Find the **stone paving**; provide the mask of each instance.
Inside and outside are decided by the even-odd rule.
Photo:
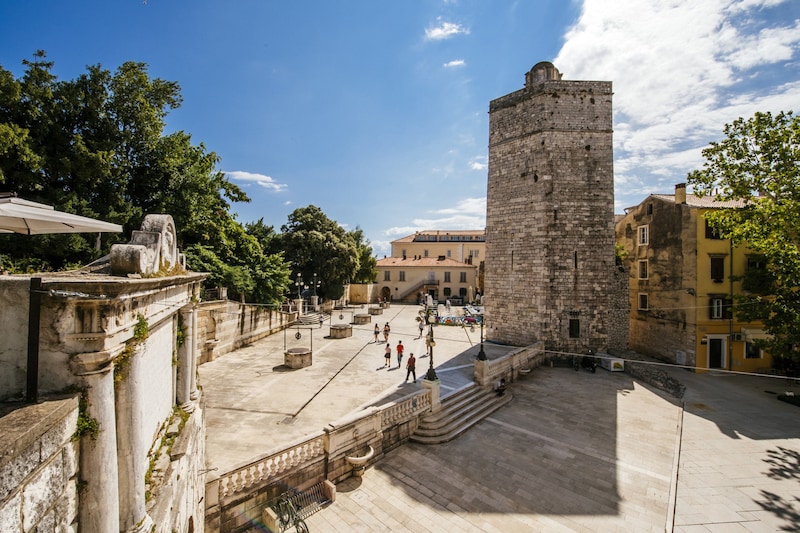
[[[785,380],[669,370],[688,387],[683,402],[621,373],[574,371],[570,369],[542,367],[510,386],[514,401],[449,443],[433,446],[408,443],[392,451],[367,470],[363,478],[351,478],[337,485],[337,501],[307,519],[311,531],[675,531],[685,533],[717,531],[800,531],[800,410],[776,399],[774,394],[798,386]],[[373,323],[390,322],[392,351],[399,338],[417,355],[425,350],[413,320],[418,307],[394,305],[365,326],[353,326],[353,338],[325,339],[328,327],[302,330],[299,342],[292,330],[263,340],[199,368],[207,407],[209,467],[223,470],[296,440],[357,409],[401,396],[421,385],[403,382],[405,371],[383,369],[383,343],[371,343]],[[443,396],[471,382],[471,362],[478,350],[478,330],[436,326],[434,358]],[[284,348],[308,341],[307,334],[313,335],[313,366],[289,372],[282,367]],[[508,348],[486,343],[490,359],[504,354]],[[429,363],[425,357],[418,362],[417,378],[423,376]]]

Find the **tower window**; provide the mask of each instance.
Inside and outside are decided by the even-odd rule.
[[[580,338],[580,319],[569,319],[569,338]]]

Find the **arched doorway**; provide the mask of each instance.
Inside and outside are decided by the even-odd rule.
[[[391,290],[389,287],[385,286],[380,290],[380,295],[381,301],[390,301],[391,297]]]

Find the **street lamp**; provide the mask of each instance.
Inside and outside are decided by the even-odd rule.
[[[301,291],[303,286],[303,282],[302,277],[300,272],[297,273],[297,278],[295,284],[297,288],[298,294],[298,299],[302,298]]]
[[[484,326],[484,316],[482,312],[479,316],[480,316],[480,349],[477,358],[478,360],[485,361],[488,359],[484,350],[483,328]]]
[[[320,286],[320,282],[318,281],[318,277],[317,273],[313,273],[313,282],[312,286],[313,296],[316,296],[316,289]]]
[[[435,345],[433,330],[433,324],[429,324],[429,331],[427,339],[427,343],[429,350],[429,368],[426,375],[426,379],[430,381],[434,381],[439,380],[437,376],[434,369],[433,358],[433,348]]]

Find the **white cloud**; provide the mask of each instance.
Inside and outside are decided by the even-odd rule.
[[[466,62],[462,59],[457,59],[459,60],[453,60],[448,62],[443,65],[445,68],[449,68],[460,67],[465,66]]]
[[[485,156],[476,156],[470,160],[469,165],[470,169],[480,171],[486,170],[488,168],[487,157]]]
[[[464,27],[459,24],[448,22],[440,22],[436,27],[426,28],[425,33],[426,40],[440,40],[447,39],[460,34],[469,34],[469,29]]]
[[[774,79],[787,79],[785,72],[795,72],[800,40],[800,9],[797,17],[776,16],[770,8],[791,6],[795,0],[673,0],[664,3],[648,0],[584,0],[581,15],[565,36],[565,44],[553,62],[567,80],[609,80],[613,82],[614,100],[614,134],[616,195],[631,198],[630,205],[642,200],[644,191],[670,193],[674,184],[685,180],[687,172],[702,165],[701,148],[722,137],[723,126],[739,117],[750,117],[757,111],[792,110],[800,99],[800,82],[785,83],[776,87]]]
[[[453,207],[440,209],[432,212],[430,217],[422,217],[413,219],[411,225],[399,227],[393,227],[386,230],[385,235],[391,238],[397,238],[412,234],[417,231],[437,229],[446,230],[477,230],[485,228],[486,198],[470,198],[462,199]]]
[[[249,183],[253,182],[265,188],[274,192],[282,192],[287,189],[288,185],[286,184],[277,183],[272,177],[261,174],[252,173],[243,171],[223,171],[227,178],[234,180]]]

